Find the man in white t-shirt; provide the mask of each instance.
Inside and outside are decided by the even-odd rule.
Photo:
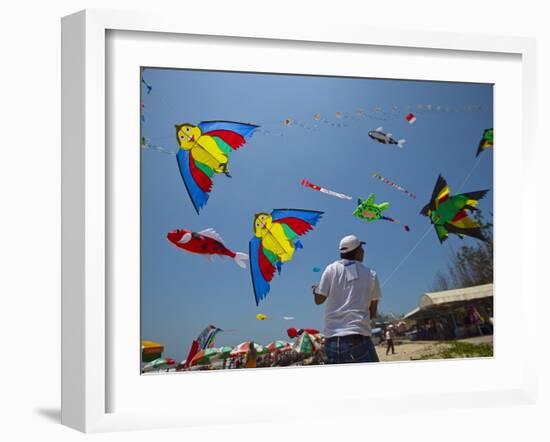
[[[329,265],[323,272],[319,285],[314,287],[315,304],[326,304],[324,325],[325,349],[328,364],[363,362],[378,362],[379,360],[371,338],[370,319],[376,318],[378,301],[381,297],[380,286],[376,272],[362,264],[364,256],[363,242],[353,235],[343,237],[339,244],[340,259]]]

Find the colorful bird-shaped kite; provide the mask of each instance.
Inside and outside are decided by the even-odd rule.
[[[250,267],[256,305],[268,295],[270,288],[269,284],[273,277],[276,268],[280,274],[282,263],[291,260],[295,249],[303,247],[297,237],[311,230],[317,224],[323,213],[319,211],[292,209],[275,209],[270,213],[259,213],[255,215],[253,228],[255,235],[249,243]]]
[[[483,240],[485,239],[478,223],[469,217],[468,211],[472,212],[478,210],[476,207],[478,203],[486,194],[489,190],[484,190],[460,194],[452,196],[449,188],[444,178],[439,174],[430,202],[421,210],[420,214],[430,218],[431,222],[434,226],[439,240],[442,244],[448,237],[449,233],[457,234],[460,238],[468,236]]]
[[[486,129],[484,130],[482,138],[479,143],[478,148],[476,155],[476,158],[483,151],[487,150],[488,148],[493,146],[493,128],[489,128],[491,129]]]
[[[246,143],[258,126],[250,124],[226,121],[203,121],[196,126],[188,123],[176,125],[176,136],[180,148],[177,154],[179,170],[194,207],[197,212],[207,203],[212,186],[212,177],[218,173],[223,173],[229,177],[229,154]]]

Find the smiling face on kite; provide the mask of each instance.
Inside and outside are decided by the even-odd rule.
[[[201,130],[196,126],[190,124],[184,123],[186,124],[176,125],[176,135],[180,148],[187,150],[191,149],[195,144],[198,139],[202,134]]]
[[[272,217],[267,213],[257,213],[254,218],[254,230],[255,236],[259,238],[263,238],[267,233],[270,229],[272,225]]]

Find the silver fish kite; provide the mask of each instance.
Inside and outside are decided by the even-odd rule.
[[[382,144],[392,144],[396,145],[401,148],[403,148],[406,141],[405,139],[396,140],[393,138],[391,133],[384,133],[382,126],[373,131],[369,131],[368,134],[370,138]]]

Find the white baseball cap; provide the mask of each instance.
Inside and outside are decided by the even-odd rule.
[[[339,246],[339,251],[343,253],[347,253],[352,251],[365,244],[365,242],[364,241],[360,241],[355,235],[348,235],[341,239]]]

